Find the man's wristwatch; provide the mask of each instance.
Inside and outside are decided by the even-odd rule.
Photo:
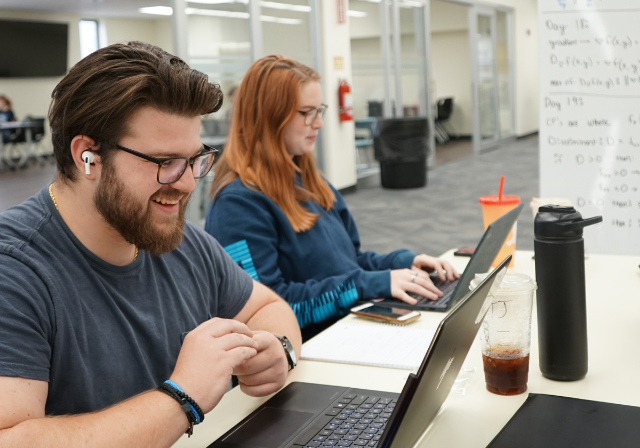
[[[291,371],[297,365],[297,361],[295,352],[292,345],[286,336],[280,336],[273,334],[281,343],[284,349],[287,359],[289,366]]]

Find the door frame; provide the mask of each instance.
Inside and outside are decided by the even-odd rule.
[[[506,8],[484,4],[470,4],[468,12],[469,47],[471,74],[472,104],[472,138],[473,152],[477,154],[498,147],[502,142],[513,139],[515,135],[515,93],[514,58],[513,13],[512,8]],[[478,30],[477,25],[479,16],[488,16],[491,21],[493,64],[493,91],[494,105],[493,110],[494,120],[493,139],[483,141],[480,125],[479,74],[477,36]],[[500,118],[499,114],[500,106],[500,100],[498,88],[497,47],[497,12],[506,13],[507,27],[507,49],[509,73],[510,130],[508,135],[501,135]]]

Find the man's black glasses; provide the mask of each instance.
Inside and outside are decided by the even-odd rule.
[[[322,117],[324,113],[328,106],[323,104],[318,108],[314,108],[306,111],[300,110],[298,112],[305,117],[305,125],[309,126],[314,122],[318,114]]]
[[[157,164],[158,168],[157,179],[158,183],[165,185],[177,182],[182,176],[186,170],[187,166],[191,165],[195,179],[199,179],[205,176],[209,172],[213,165],[220,150],[215,149],[203,144],[203,150],[198,154],[190,158],[182,157],[160,158],[153,157],[125,147],[115,144],[116,148],[146,160]]]

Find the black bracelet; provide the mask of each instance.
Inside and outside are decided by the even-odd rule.
[[[175,399],[179,403],[186,415],[190,425],[186,432],[190,438],[193,433],[193,426],[201,423],[204,419],[204,413],[197,403],[190,397],[176,384],[171,381],[166,381],[157,388],[159,390]]]

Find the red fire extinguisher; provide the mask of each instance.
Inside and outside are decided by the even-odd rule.
[[[349,85],[345,80],[341,80],[339,86],[339,103],[340,121],[349,121],[353,120],[353,103],[352,98],[351,89]]]

